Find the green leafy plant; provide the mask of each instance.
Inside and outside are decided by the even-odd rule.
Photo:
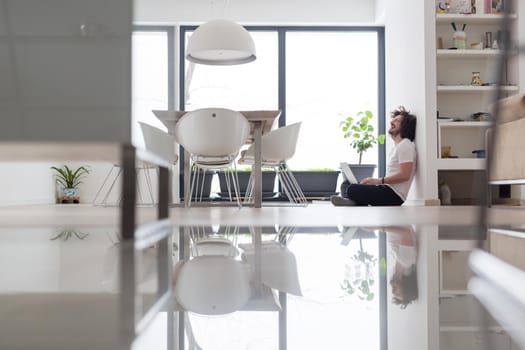
[[[385,140],[385,134],[380,134],[376,136],[374,126],[370,124],[374,114],[370,111],[359,111],[356,116],[347,116],[339,123],[345,139],[353,139],[350,143],[351,147],[355,149],[359,156],[359,164],[361,164],[363,153],[376,144],[384,144]]]
[[[65,188],[75,188],[82,183],[82,179],[88,174],[89,174],[89,170],[85,167],[81,166],[75,169],[70,168],[66,165],[64,165],[60,168],[53,166],[50,168],[55,171],[55,176],[56,182]]]
[[[321,172],[327,172],[338,171],[338,170],[331,168],[327,167],[325,168],[310,168],[306,169],[306,171]]]

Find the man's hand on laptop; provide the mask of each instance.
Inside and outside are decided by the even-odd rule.
[[[362,179],[360,183],[363,184],[382,184],[382,179],[380,178],[367,177],[367,178]]]

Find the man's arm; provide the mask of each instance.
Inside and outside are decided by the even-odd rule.
[[[400,163],[400,171],[383,178],[375,178],[369,177],[364,179],[359,183],[364,184],[393,184],[403,182],[409,180],[414,166],[414,162],[407,162],[403,163]]]

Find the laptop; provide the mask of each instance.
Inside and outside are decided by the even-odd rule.
[[[343,174],[344,179],[348,181],[352,184],[357,184],[359,183],[351,170],[351,169],[348,164],[349,163],[343,162],[340,163],[340,168]]]

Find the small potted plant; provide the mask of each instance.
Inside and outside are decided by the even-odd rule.
[[[358,164],[351,164],[350,166],[357,180],[360,181],[364,178],[372,176],[376,165],[374,164],[362,164],[362,157],[364,153],[376,144],[384,144],[385,140],[385,135],[383,134],[376,135],[374,127],[370,122],[373,118],[373,113],[367,110],[358,112],[356,116],[347,116],[339,123],[345,139],[351,139],[350,146],[357,151],[359,158]]]
[[[75,169],[70,168],[66,165],[64,165],[60,168],[53,166],[50,168],[55,171],[55,179],[57,183],[61,186],[61,196],[59,196],[59,202],[64,203],[79,203],[79,193],[78,186],[83,182],[81,181],[88,173],[89,175],[89,171],[86,167],[82,166]]]

